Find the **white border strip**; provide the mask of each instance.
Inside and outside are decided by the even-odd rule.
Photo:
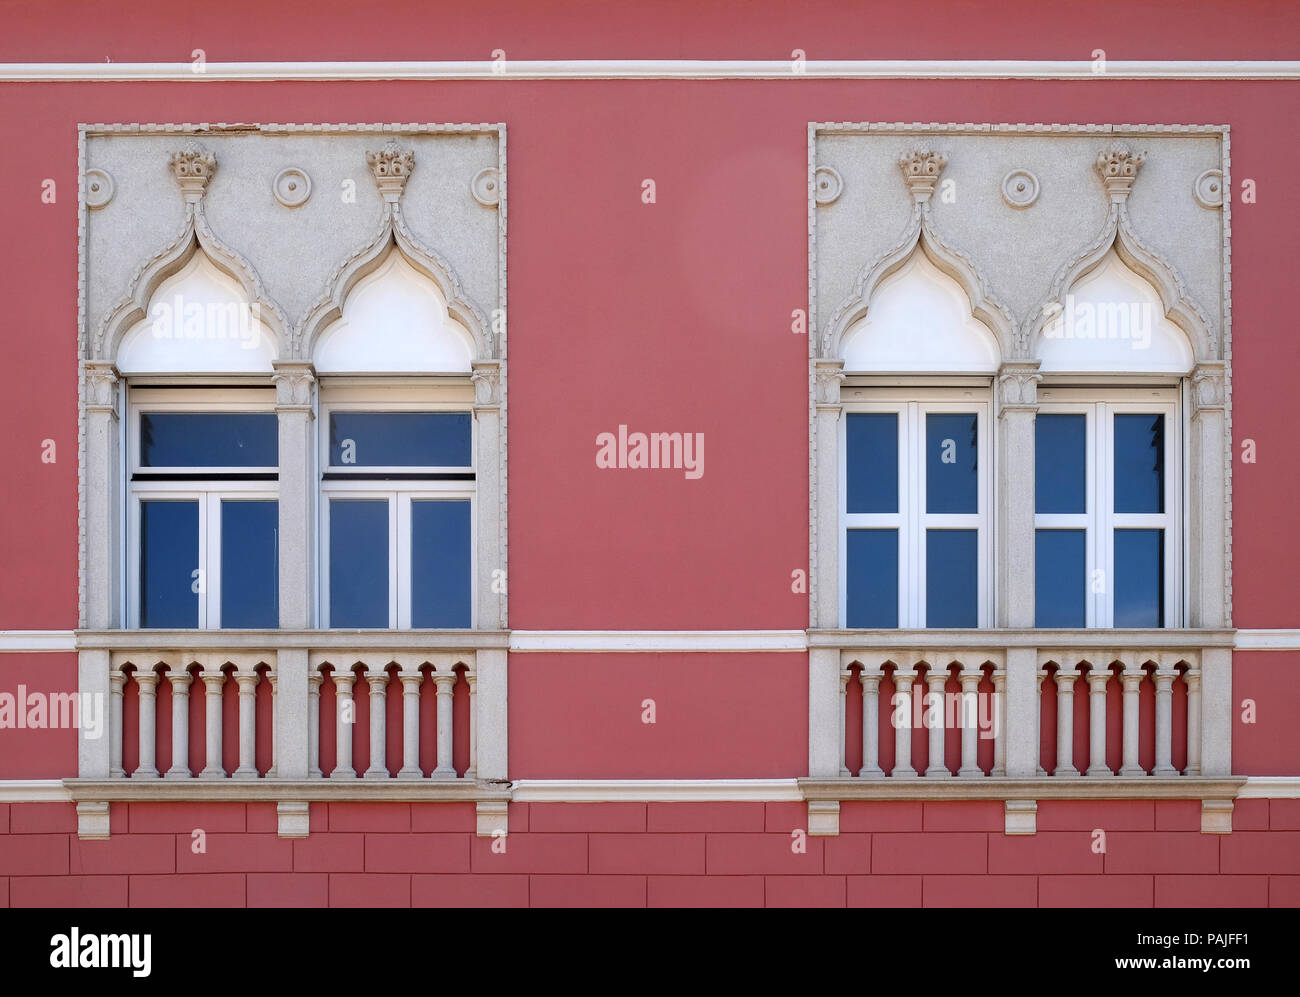
[[[0,63],[0,82],[109,81],[452,80],[479,79],[511,80],[576,79],[776,79],[798,77],[832,79],[1184,79],[1279,80],[1300,78],[1300,61],[1227,60],[1207,61],[1134,60],[1105,62],[1105,72],[1097,72],[1090,60],[844,60],[840,61],[770,60],[506,60],[494,61],[207,62],[201,65],[189,63]]]
[[[513,652],[645,652],[666,651],[689,652],[803,652],[808,648],[805,631],[795,630],[781,631],[512,631],[508,648]]]
[[[1253,776],[1247,778],[1247,783],[1238,792],[1237,799],[1259,799],[1263,798],[1280,799],[1300,799],[1300,776]]]
[[[796,779],[686,780],[519,780],[514,783],[512,802],[713,802],[748,801],[775,802],[797,802],[803,799]]]
[[[71,802],[71,794],[57,778],[45,780],[0,780],[0,803],[59,802]]]
[[[746,631],[512,631],[508,650],[517,653],[707,652],[804,652],[808,647],[806,632],[797,630]],[[76,650],[76,632],[56,630],[0,630],[0,653],[72,652]],[[1236,631],[1234,650],[1300,651],[1300,629],[1245,629]],[[141,640],[148,642],[143,631]]]

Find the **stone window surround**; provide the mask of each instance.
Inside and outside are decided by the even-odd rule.
[[[310,358],[313,339],[337,314],[347,291],[391,251],[400,251],[440,284],[452,314],[475,333],[477,347],[471,375],[427,378],[437,391],[463,397],[475,420],[475,629],[468,631],[369,631],[358,645],[426,646],[454,650],[475,663],[483,721],[478,744],[481,830],[505,828],[498,783],[506,778],[506,684],[507,598],[497,573],[507,566],[506,507],[506,136],[503,124],[210,125],[81,124],[78,137],[79,197],[78,235],[79,451],[79,690],[109,695],[109,648],[125,642],[138,649],[216,646],[236,648],[252,640],[277,649],[275,725],[277,778],[287,783],[307,780],[306,719],[309,645],[337,645],[337,638],[316,629],[316,523],[319,384]],[[494,132],[497,141],[496,200],[479,202],[497,211],[497,310],[489,317],[461,298],[458,278],[437,252],[421,246],[400,215],[404,180],[383,175],[371,164],[384,203],[379,236],[348,258],[330,278],[327,296],[291,331],[246,260],[225,246],[209,228],[202,208],[207,176],[176,176],[186,203],[187,228],[179,240],[159,250],[134,277],[128,295],[101,330],[87,328],[87,137],[99,134],[176,135],[178,149],[229,129],[284,133],[376,133],[376,146],[408,134]],[[281,343],[272,375],[235,380],[274,388],[279,426],[280,630],[271,631],[151,631],[122,629],[124,575],[122,432],[129,399],[113,358],[126,329],[142,315],[155,288],[201,251],[238,279]],[[108,739],[79,739],[78,783],[108,778]],[[98,830],[105,794],[85,796],[85,786],[76,795],[86,802],[88,831]],[[140,787],[148,799],[179,790],[193,797],[196,786]],[[184,380],[194,386],[233,379],[196,376]],[[448,792],[430,785],[415,790],[435,799]],[[147,377],[140,383],[178,382],[176,377]],[[359,379],[328,377],[341,383],[375,380],[363,374]],[[412,384],[411,374],[393,380]]]
[[[839,424],[850,389],[871,384],[961,384],[953,375],[884,378],[845,374],[836,344],[821,341],[816,292],[817,137],[819,133],[900,133],[900,147],[947,134],[1096,134],[1099,138],[1177,132],[1218,134],[1221,139],[1224,190],[1231,190],[1228,125],[1078,125],[887,123],[812,123],[808,132],[810,396],[810,630],[839,630]],[[918,231],[902,240],[894,256],[864,267],[865,305],[871,288],[922,244],[947,259],[971,301],[973,314],[987,324],[1004,345],[1002,366],[993,380],[998,508],[995,523],[997,628],[1033,628],[1034,582],[1033,431],[1039,383],[1079,382],[1079,377],[1058,378],[1040,373],[1030,351],[1005,349],[1011,329],[1004,311],[990,299],[985,279],[961,251],[939,244],[922,221]],[[1223,332],[1220,344],[1199,344],[1195,367],[1190,377],[1096,378],[1098,384],[1182,384],[1189,437],[1184,442],[1187,465],[1186,627],[1214,631],[1231,627],[1231,405],[1230,196],[1223,201]],[[1076,261],[1062,287],[1053,289],[1053,299],[1068,290],[1073,278],[1096,254],[1125,239],[1125,223],[1112,224]],[[918,195],[918,219],[925,219],[925,195]]]

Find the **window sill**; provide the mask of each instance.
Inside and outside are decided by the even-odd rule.
[[[340,648],[354,650],[407,648],[425,650],[507,649],[509,640],[509,630],[294,630],[282,629],[260,630],[137,630],[75,630],[76,649],[81,650],[137,650],[141,648],[182,648],[188,650],[217,649],[299,649],[322,650]]]
[[[947,648],[994,648],[1063,646],[1123,649],[1156,647],[1177,648],[1233,647],[1236,630],[1228,629],[1005,629],[928,629],[882,630],[819,629],[807,631],[809,648],[880,647],[901,649],[940,646]]]

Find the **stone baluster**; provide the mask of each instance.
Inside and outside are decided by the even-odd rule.
[[[925,714],[928,729],[929,759],[925,774],[927,778],[947,778],[952,774],[945,764],[945,730],[946,717],[945,688],[949,673],[937,665],[933,665],[928,669],[926,678],[928,690]]]
[[[1048,673],[1040,669],[1036,674],[1034,704],[1035,704],[1034,717],[1033,753],[1036,760],[1035,765],[1036,776],[1042,778],[1048,775],[1042,763],[1042,685]]]
[[[890,778],[901,779],[917,778],[918,774],[912,765],[911,756],[912,734],[912,686],[917,677],[914,663],[909,660],[906,666],[901,665],[894,671],[895,697],[891,714],[895,721],[895,762]],[[897,721],[901,712],[902,722]]]
[[[436,686],[437,708],[436,766],[432,774],[433,779],[454,779],[456,776],[453,764],[453,693],[456,677],[454,670],[436,674],[432,677]]]
[[[139,765],[132,777],[136,779],[158,779],[159,775],[156,765],[156,690],[159,679],[159,674],[151,669],[143,671],[137,668],[135,678],[138,689]]]
[[[1123,687],[1123,712],[1122,765],[1119,775],[1129,777],[1142,776],[1146,774],[1139,762],[1139,725],[1140,689],[1144,674],[1136,659],[1125,659],[1123,663],[1122,683]]]
[[[961,764],[957,776],[964,778],[978,778],[984,776],[978,760],[979,716],[979,694],[978,687],[983,675],[979,666],[970,667],[963,663],[959,678],[961,689],[961,698],[959,711],[961,735]]]
[[[879,763],[879,685],[882,677],[879,668],[868,669],[865,665],[860,675],[863,705],[863,737],[862,766],[858,776],[865,778],[882,778],[884,774]]]
[[[320,734],[320,688],[324,679],[314,663],[308,674],[308,778],[321,778],[319,732]]]
[[[1199,776],[1201,772],[1202,729],[1201,674],[1198,667],[1192,666],[1185,674],[1187,693],[1187,759],[1186,776]]]
[[[419,765],[419,747],[420,741],[419,722],[420,693],[422,677],[417,665],[404,665],[400,674],[403,693],[403,764],[398,774],[399,779],[422,779],[422,772]]]
[[[187,779],[192,777],[189,767],[189,689],[192,677],[188,671],[184,670],[185,659],[181,659],[177,667],[172,670],[168,677],[172,692],[172,765],[165,774],[166,779]]]
[[[850,775],[846,759],[847,721],[847,687],[852,673],[846,668],[842,668],[839,675],[839,735],[837,739],[840,759],[839,770],[840,777],[844,778]]]
[[[1113,775],[1106,761],[1106,696],[1108,683],[1111,676],[1109,671],[1104,665],[1096,664],[1091,667],[1087,677],[1090,698],[1089,711],[1089,764],[1086,774],[1090,777],[1108,777]]]
[[[992,676],[994,695],[994,708],[992,714],[994,718],[994,759],[991,773],[993,777],[1005,777],[1007,773],[1006,758],[1007,737],[1006,732],[1006,668],[995,666]]]
[[[389,675],[385,670],[371,670],[367,674],[370,696],[370,763],[364,774],[365,779],[389,779],[386,756],[386,700]]]
[[[1173,658],[1161,654],[1161,660],[1154,674],[1155,688],[1155,701],[1154,764],[1152,775],[1159,777],[1173,777],[1179,775],[1172,763],[1172,685],[1178,675]]]
[[[123,765],[123,708],[124,686],[127,679],[115,661],[109,673],[110,701],[110,732],[110,778],[121,778],[125,776]]]
[[[222,732],[223,720],[222,699],[225,677],[219,666],[211,667],[205,664],[202,679],[205,691],[205,765],[200,774],[200,779],[224,779],[225,774],[222,756],[223,740]]]
[[[1079,672],[1072,667],[1059,666],[1056,673],[1055,680],[1057,695],[1057,758],[1054,776],[1062,778],[1077,777],[1081,774],[1073,762],[1074,744],[1074,691]]]
[[[339,780],[356,779],[352,761],[352,735],[354,723],[353,685],[355,681],[355,673],[345,669],[335,669],[333,676],[336,694],[336,765],[329,778]]]
[[[238,730],[239,764],[232,776],[236,779],[258,779],[258,772],[256,766],[256,691],[260,678],[251,663],[238,669],[234,675],[238,688]]]

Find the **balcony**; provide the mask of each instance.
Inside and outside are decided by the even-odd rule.
[[[1202,831],[1223,834],[1231,830],[1232,799],[1245,779],[1231,777],[1231,631],[1118,631],[961,630],[957,631],[810,631],[810,777],[799,782],[809,806],[809,833],[837,835],[839,804],[847,800],[908,799],[1001,799],[1006,804],[1006,833],[1034,833],[1037,799],[1170,798],[1202,800]]]

